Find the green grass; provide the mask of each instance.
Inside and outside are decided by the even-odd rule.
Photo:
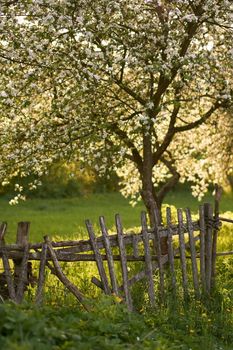
[[[107,227],[112,228],[114,224],[114,217],[116,213],[120,214],[123,222],[123,226],[127,229],[140,225],[140,212],[145,209],[142,203],[133,208],[126,199],[122,197],[119,193],[110,193],[106,194],[97,194],[84,198],[58,199],[33,199],[23,202],[16,206],[10,206],[6,198],[0,198],[0,221],[8,221],[8,229],[7,240],[13,243],[15,237],[17,222],[22,221],[31,221],[30,240],[34,242],[42,240],[44,235],[47,234],[51,237],[61,236],[65,239],[73,238],[76,239],[87,237],[85,226],[85,219],[90,219],[96,227],[98,224],[98,217],[102,215],[106,218]],[[180,207],[189,207],[194,213],[197,212],[199,203],[188,191],[181,191],[177,192],[172,192],[166,199],[166,203]],[[221,212],[233,210],[233,195],[225,195],[221,203]],[[203,199],[203,202],[208,201],[213,203],[213,198],[209,195]]]

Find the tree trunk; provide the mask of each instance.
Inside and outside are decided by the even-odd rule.
[[[162,218],[161,213],[161,209],[162,203],[157,196],[154,188],[152,178],[153,180],[152,171],[153,171],[152,154],[151,140],[150,136],[144,135],[143,142],[143,167],[141,175],[142,187],[141,195],[146,208],[149,215],[151,228],[155,226],[156,221],[161,224]],[[167,238],[161,238],[161,248],[162,254],[167,254],[168,249],[167,248]],[[155,215],[157,216],[157,220],[155,220]]]

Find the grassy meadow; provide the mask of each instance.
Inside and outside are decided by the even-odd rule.
[[[168,288],[164,305],[158,302],[153,310],[148,305],[147,289],[145,281],[136,284],[132,291],[136,312],[129,314],[119,298],[111,297],[105,297],[90,281],[92,276],[98,276],[95,263],[83,263],[63,264],[63,270],[88,298],[89,312],[85,311],[73,297],[47,269],[44,302],[39,308],[34,305],[35,288],[30,288],[23,304],[19,306],[9,302],[0,303],[0,348],[5,350],[77,350],[121,349],[182,350],[232,350],[233,346],[233,257],[219,257],[217,261],[217,274],[216,289],[212,295],[195,301],[191,292],[188,302],[183,301],[181,288],[177,293],[175,298]],[[52,239],[77,239],[87,237],[84,221],[88,218],[92,221],[97,229],[98,217],[104,214],[108,227],[113,229],[115,213],[120,213],[125,229],[131,229],[140,225],[140,213],[144,208],[141,202],[133,209],[129,204],[119,193],[92,195],[85,198],[57,199],[32,199],[11,208],[5,198],[0,199],[1,221],[8,221],[7,242],[15,241],[16,225],[19,221],[31,221],[30,241],[34,242],[43,241],[43,234],[49,234]],[[199,204],[188,192],[180,191],[169,196],[166,201],[170,205],[184,208],[189,206],[195,215]],[[233,250],[233,225],[225,223],[220,231],[218,249],[220,251]],[[221,205],[222,215],[233,218],[233,195],[224,195]],[[138,266],[129,266],[132,274],[141,267],[140,262]],[[203,201],[214,201],[210,194]],[[155,275],[155,283],[159,276]],[[37,271],[36,264],[33,271]]]
[[[90,219],[97,229],[99,216],[104,216],[108,227],[113,229],[114,223],[114,217],[116,213],[120,214],[123,222],[123,226],[127,229],[140,226],[140,212],[145,209],[142,203],[138,203],[134,208],[130,205],[128,200],[118,193],[108,193],[104,194],[93,194],[86,197],[51,199],[30,199],[15,206],[10,206],[8,198],[0,198],[0,221],[6,221],[8,224],[8,229],[7,240],[12,243],[15,239],[17,222],[24,221],[31,221],[30,238],[32,242],[37,242],[43,240],[43,236],[47,234],[52,238],[59,236],[65,239],[80,239],[87,236],[85,226],[85,220]],[[200,204],[188,191],[172,192],[166,199],[166,204],[174,206],[178,208],[190,208],[194,214],[197,213]],[[233,211],[233,195],[225,195],[220,206],[221,212]],[[202,203],[207,202],[213,202],[213,197],[209,194],[203,198]]]

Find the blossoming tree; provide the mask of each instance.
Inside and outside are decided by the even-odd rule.
[[[2,181],[6,182],[15,176],[26,176],[32,173],[42,175],[53,161],[62,158],[83,161],[93,165],[101,173],[112,167],[122,176],[126,194],[140,194],[151,217],[155,207],[160,208],[165,195],[180,181],[200,179],[199,190],[204,190],[209,179],[218,178],[221,167],[214,167],[216,155],[213,140],[224,148],[218,136],[217,127],[223,129],[219,120],[230,121],[228,111],[232,104],[231,76],[232,72],[232,2],[227,0],[176,0],[172,1],[140,0],[95,0],[59,0],[9,1],[2,2],[0,22],[1,108],[1,149],[0,172]],[[229,154],[229,148],[218,162],[223,165]],[[212,167],[212,174],[207,170]]]

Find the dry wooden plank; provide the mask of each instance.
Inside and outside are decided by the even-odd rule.
[[[55,272],[56,275],[59,279],[66,287],[77,299],[88,312],[88,309],[84,302],[85,301],[84,296],[76,286],[67,278],[63,272],[57,259],[56,254],[51,244],[48,236],[45,236],[44,238],[46,245],[47,243],[48,250],[52,259]]]
[[[97,244],[96,239],[91,222],[88,220],[85,221],[86,225],[86,229],[87,228],[91,243],[92,247],[95,257],[96,262],[100,277],[104,287],[104,292],[109,295],[111,294],[111,290],[109,286],[107,277],[103,263],[103,261]]]
[[[132,311],[133,309],[132,301],[128,283],[128,273],[127,266],[126,253],[123,235],[123,230],[121,222],[120,217],[117,213],[115,217],[117,233],[118,237],[119,251],[121,259],[121,265],[123,282],[123,286],[125,295],[125,299],[127,307],[128,307],[129,311]]]
[[[186,249],[184,237],[183,220],[183,216],[182,211],[183,210],[179,209],[177,211],[178,222],[179,242],[180,257],[182,273],[182,282],[185,299],[188,295],[188,284],[187,273],[186,258],[186,254],[185,249]]]
[[[164,296],[164,273],[162,255],[161,242],[161,238],[159,232],[160,217],[158,215],[157,211],[155,211],[154,215],[155,223],[154,232],[155,244],[156,242],[157,259],[159,272],[159,276],[160,284],[159,282],[160,297],[163,302]]]
[[[20,277],[22,270],[22,259],[26,259],[24,258],[28,255],[26,254],[25,256],[25,246],[29,245],[28,244],[29,238],[29,233],[30,223],[28,222],[19,222],[18,224],[17,231],[16,244],[20,245],[22,247],[23,251],[23,255],[21,259],[14,259],[14,282],[16,290],[16,295],[17,293],[18,285],[20,282]]]
[[[205,270],[206,278],[206,292],[210,294],[211,289],[211,285],[212,265],[212,248],[213,240],[212,233],[213,229],[212,225],[213,221],[213,211],[212,207],[209,203],[205,203],[204,205],[205,217],[206,228],[205,245],[205,264],[206,272]]]
[[[18,280],[16,294],[16,301],[17,303],[21,303],[23,298],[25,289],[28,283],[27,272],[28,263],[29,251],[29,246],[28,242],[25,246],[24,251],[23,259],[22,259],[20,268],[20,272],[18,276]]]
[[[144,246],[145,256],[145,263],[146,269],[145,269],[148,280],[148,290],[149,298],[151,306],[155,306],[155,294],[153,276],[153,272],[151,256],[149,239],[148,234],[148,228],[147,224],[146,213],[142,211],[141,215],[141,219],[142,233]]]
[[[172,240],[173,238],[171,224],[172,226],[171,219],[171,210],[168,206],[166,209],[166,217],[168,233],[168,241],[167,239],[168,245],[168,256],[170,269],[171,273],[171,277],[173,290],[175,293],[176,287],[176,276],[174,262],[174,254]]]
[[[43,243],[41,255],[41,259],[40,263],[39,272],[38,284],[37,289],[35,301],[36,301],[36,304],[41,304],[42,301],[43,289],[45,278],[45,271],[47,255],[47,251],[48,247],[47,248],[47,243]]]
[[[7,228],[7,222],[6,224],[5,222],[1,224],[0,229],[0,246],[2,249],[2,256],[3,266],[6,278],[7,286],[10,300],[16,301],[16,297],[13,279],[12,276],[9,262],[7,253],[4,249],[5,245],[5,241],[4,238]]]
[[[205,294],[206,290],[206,286],[205,267],[205,237],[206,233],[205,220],[204,207],[202,204],[199,208],[199,216],[200,234],[200,270],[201,278],[202,290]]]
[[[189,239],[190,250],[191,254],[192,272],[194,289],[195,293],[195,294],[198,298],[200,294],[199,292],[199,288],[198,271],[196,256],[196,251],[194,239],[194,232],[193,227],[191,214],[190,209],[187,208],[185,212],[186,212],[186,217],[188,229]]]
[[[215,286],[216,268],[217,244],[218,232],[219,228],[218,227],[214,227],[213,234],[212,254],[212,262],[211,281],[211,288],[212,290]],[[219,207],[222,194],[223,190],[222,187],[215,184],[215,192],[214,211],[214,217],[215,223],[216,225],[219,221]]]
[[[110,278],[111,280],[112,289],[115,294],[118,295],[118,286],[115,272],[113,255],[111,247],[108,233],[104,217],[100,217],[99,220],[102,234],[105,246],[106,255],[108,264]]]

